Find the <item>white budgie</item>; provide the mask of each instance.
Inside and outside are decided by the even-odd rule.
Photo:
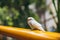
[[[28,24],[31,28],[32,29],[37,29],[42,31],[45,32],[45,31],[40,23],[39,23],[32,17],[28,17]]]

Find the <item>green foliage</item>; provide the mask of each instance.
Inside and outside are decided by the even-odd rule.
[[[60,31],[60,0],[58,0],[58,6],[59,4],[58,9],[58,16],[57,14],[59,22],[58,23],[58,29],[57,29],[59,33]]]
[[[37,0],[0,0],[0,25],[2,25],[13,26],[18,27],[29,28],[27,22],[27,18],[30,17],[34,17],[38,22],[39,20],[37,19],[39,19],[38,15],[30,10],[28,7],[29,5],[30,4],[34,2],[36,3]],[[24,9],[23,11],[22,7],[23,5]]]

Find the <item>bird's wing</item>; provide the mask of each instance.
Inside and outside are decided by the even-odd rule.
[[[31,24],[34,28],[36,28],[40,30],[44,30],[42,26],[42,25],[35,21],[32,21]]]
[[[45,31],[42,26],[42,25],[37,22],[36,22],[34,26],[38,29],[44,32],[45,32]]]

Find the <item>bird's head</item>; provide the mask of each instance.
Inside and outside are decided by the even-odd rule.
[[[32,17],[28,17],[27,21],[28,19],[28,21],[33,20],[35,19]]]

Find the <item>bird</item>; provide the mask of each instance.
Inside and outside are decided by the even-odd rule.
[[[33,17],[28,17],[27,20],[28,25],[30,26],[32,30],[36,29],[41,31],[45,32],[45,31],[41,24],[36,21]]]

